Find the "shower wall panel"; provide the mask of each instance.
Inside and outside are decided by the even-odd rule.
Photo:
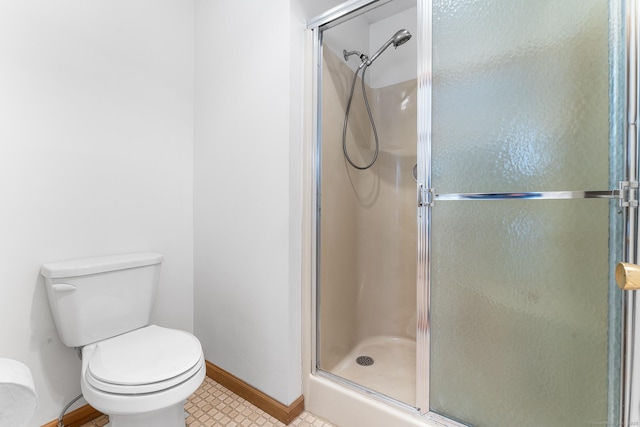
[[[324,49],[322,97],[322,158],[320,230],[319,273],[319,361],[323,369],[331,370],[355,344],[356,304],[356,251],[357,236],[354,232],[358,226],[357,219],[355,214],[358,203],[353,192],[349,190],[349,177],[346,170],[341,149],[341,133],[346,105],[346,95],[353,73],[334,53]],[[357,109],[353,109],[351,129],[367,129],[356,125],[363,123],[365,117],[358,113]]]
[[[364,171],[355,170],[346,163],[342,149],[342,133],[345,110],[353,72],[332,50],[323,49],[321,209],[320,252],[320,309],[320,364],[323,369],[330,370],[359,342],[369,337],[383,335],[415,338],[416,245],[415,184],[412,174],[416,156],[416,81],[412,80],[377,89],[366,88],[379,135],[380,153],[374,166]],[[359,76],[351,107],[347,137],[349,153],[358,164],[368,162],[373,155],[373,135],[362,97]]]
[[[380,152],[377,162],[370,170],[364,171],[349,170],[352,176],[357,175],[359,186],[353,190],[362,193],[375,186],[377,190],[368,203],[360,205],[357,216],[365,232],[359,233],[359,282],[363,288],[359,292],[358,317],[361,321],[358,330],[358,340],[378,335],[401,336],[415,339],[416,322],[416,183],[411,172],[416,162],[416,79],[377,89],[366,89],[372,96],[374,117],[380,141]]]

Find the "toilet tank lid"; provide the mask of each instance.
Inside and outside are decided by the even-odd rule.
[[[144,266],[159,264],[163,261],[163,255],[158,253],[148,252],[136,253],[98,257],[79,259],[43,264],[40,271],[42,275],[48,278],[60,278],[81,276]]]

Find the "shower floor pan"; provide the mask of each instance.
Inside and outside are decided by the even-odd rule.
[[[376,336],[364,340],[355,346],[351,352],[337,364],[332,373],[348,380],[402,402],[411,405],[415,405],[416,347],[415,341],[403,337],[387,336]],[[361,362],[366,361],[364,365],[356,363],[359,357]]]

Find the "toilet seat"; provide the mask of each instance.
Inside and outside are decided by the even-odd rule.
[[[85,377],[88,384],[103,392],[124,395],[154,393],[173,387],[187,380],[198,373],[204,362],[201,346],[197,338],[187,332],[151,325],[90,345],[95,348],[90,353],[86,366]]]

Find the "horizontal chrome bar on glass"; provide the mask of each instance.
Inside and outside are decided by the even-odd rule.
[[[596,198],[603,199],[621,199],[622,190],[617,190],[595,191],[562,191],[540,192],[515,192],[493,193],[459,193],[435,194],[435,200],[440,201],[463,200],[497,200],[520,199],[547,199],[551,200],[564,199],[592,199]]]

